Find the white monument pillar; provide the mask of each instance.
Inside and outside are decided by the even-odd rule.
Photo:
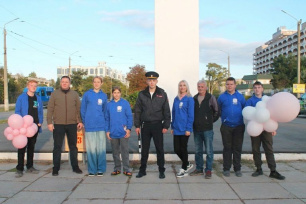
[[[171,109],[172,109],[173,101],[177,93],[178,82],[184,79],[188,82],[192,95],[197,94],[197,82],[199,79],[199,4],[198,0],[155,0],[155,71],[159,73],[158,85],[167,92]]]

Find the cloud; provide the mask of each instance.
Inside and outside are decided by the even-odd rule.
[[[139,29],[143,29],[151,31],[155,30],[154,29],[154,11],[131,10],[125,10],[123,11],[117,11],[113,12],[101,11],[97,14],[103,15],[102,16],[101,20],[105,22],[110,22],[118,24],[126,27]]]

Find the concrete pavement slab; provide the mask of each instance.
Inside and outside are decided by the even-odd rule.
[[[7,172],[8,171],[1,171],[0,169],[0,175],[1,175]]]
[[[179,200],[127,200],[123,203],[126,204],[183,204],[183,201]]]
[[[17,162],[16,163],[12,162],[8,162],[2,161],[4,162],[0,162],[0,170],[3,171],[1,170],[5,171],[10,170],[16,168]],[[17,152],[16,154],[16,160],[17,158]]]
[[[289,198],[294,198],[294,197],[291,193],[287,191],[281,186],[277,183],[234,183],[236,184],[231,184],[231,186],[241,199],[270,199]]]
[[[102,199],[69,199],[62,203],[65,204],[95,204],[123,204],[123,199],[108,199],[110,200]]]
[[[24,172],[23,176],[19,178],[15,178],[15,173],[17,172],[7,172],[4,174],[0,175],[0,181],[19,181],[19,182],[23,181],[27,181],[32,182],[43,176],[43,175],[47,173],[45,171],[41,171],[37,174],[26,173]]]
[[[242,164],[241,169],[242,173],[245,172],[253,172],[254,170],[254,168],[250,167],[252,165],[248,164],[249,165]],[[222,161],[223,163],[222,159],[221,161],[215,163],[216,169],[220,171],[221,173],[223,170],[223,165]],[[234,172],[233,167],[231,168],[231,172]]]
[[[154,183],[146,184],[132,183],[134,184],[130,184],[128,189],[126,198],[129,199],[149,200],[150,199],[155,200],[153,199],[162,200],[167,200],[182,199],[182,197],[179,188],[177,184],[161,183],[158,184]]]
[[[166,179],[159,179],[159,172],[154,171],[156,172],[154,172],[147,172],[147,175],[141,178],[136,178],[136,176],[138,172],[134,174],[131,180],[130,181],[131,184],[138,183],[147,184],[145,183],[153,184],[170,183],[177,183],[177,180],[174,173],[172,172],[165,172]]]
[[[272,179],[273,181],[281,183],[294,182],[306,182],[306,172],[302,172],[297,170],[293,171],[279,172],[280,173],[287,178],[284,180],[280,180]],[[267,175],[269,175],[268,173]]]
[[[294,169],[298,169],[298,170],[306,172],[306,162],[300,161],[298,162],[290,162],[288,165],[292,166]]]
[[[268,204],[281,204],[279,203],[284,204],[302,204],[304,203],[300,200],[298,199],[264,199],[262,200],[244,200],[245,204],[263,204],[261,203]]]
[[[241,204],[243,203],[239,200],[193,200],[185,201],[184,199],[184,204]]]
[[[9,199],[5,202],[3,203],[8,204],[14,204],[18,203],[23,204],[31,204],[35,203],[52,204],[60,204],[67,198],[70,193],[71,192],[26,192],[24,191],[17,194],[12,198]]]
[[[106,199],[123,199],[125,196],[127,190],[128,184],[80,184],[69,197],[69,199],[76,198],[80,198],[97,199],[101,198]]]
[[[276,170],[279,171],[294,171],[295,169],[286,163],[277,163],[276,161]],[[270,168],[269,170],[267,163],[266,165],[266,161],[262,166],[262,168],[264,172],[269,172],[270,174]]]
[[[228,184],[216,183],[212,183],[208,185],[198,184],[200,183],[190,184],[182,184],[180,183],[179,185],[181,193],[183,197],[183,199],[196,199],[194,200],[201,199],[207,200],[211,199],[218,200],[218,199],[222,200],[229,199],[235,199],[235,200],[239,199],[238,197],[230,187]]]
[[[2,203],[8,198],[0,198],[0,203]]]
[[[73,188],[80,183],[81,179],[62,178],[56,177],[52,177],[54,178],[41,178],[38,180],[34,182],[26,188],[25,187],[25,191],[57,191],[55,192],[62,191],[72,191]]]
[[[159,171],[158,167],[156,163],[152,163],[154,164],[148,164],[147,167],[146,171],[148,172],[153,171]],[[163,166],[166,168],[166,172],[171,172],[173,171],[172,164],[168,163],[167,163]],[[135,169],[136,172],[138,172],[138,169]]]
[[[217,175],[213,173],[212,172],[212,176],[211,179],[206,179],[205,180],[204,175],[195,176],[191,176],[189,175],[182,178],[177,178],[178,183],[200,183],[204,184],[217,183],[224,183],[224,180],[220,177]]]
[[[0,197],[11,197],[16,194],[16,193],[20,191],[30,184],[30,182],[25,182],[7,181],[1,181],[0,190]]]
[[[306,199],[306,183],[302,182],[304,183],[281,183],[279,184],[285,188],[285,189],[293,194],[297,197],[299,198]]]
[[[84,177],[83,184],[90,184],[107,183],[127,183],[129,179],[130,178],[126,176],[121,173],[120,175],[113,176],[112,177],[108,171],[107,173],[105,173],[103,177],[93,176],[95,177],[87,177],[89,176]]]
[[[231,173],[230,177],[228,177],[222,176],[225,181],[230,184],[237,183],[246,183],[244,182],[251,183],[269,183],[273,182],[270,178],[265,175],[260,176],[256,177],[252,177],[251,172],[246,173],[242,173],[242,177],[237,177],[234,172],[232,173]]]
[[[78,174],[73,172],[72,169],[63,169],[63,170],[61,169],[58,176],[52,176],[52,169],[49,174],[44,175],[44,178],[63,178],[78,179],[82,179],[86,174],[83,170],[83,173],[82,174]]]

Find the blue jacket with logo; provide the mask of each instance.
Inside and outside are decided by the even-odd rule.
[[[82,100],[81,107],[81,113],[82,121],[85,127],[85,132],[89,132],[104,131],[106,130],[105,113],[107,105],[107,97],[105,93],[101,90],[97,93],[92,89],[91,89],[84,93]]]
[[[236,90],[232,95],[230,94],[226,91],[218,97],[218,104],[220,108],[221,112],[221,116],[222,124],[226,125],[230,127],[234,127],[245,124],[244,123],[243,121],[242,110],[245,106],[246,101],[245,100],[244,96],[241,94]]]
[[[112,100],[107,104],[106,119],[106,125],[107,123],[106,130],[108,132],[110,132],[110,137],[113,138],[121,138],[125,136],[126,134],[126,129],[130,129],[131,130],[133,123],[133,118],[131,108],[129,102],[124,99],[120,98],[120,100],[116,102],[117,101]]]
[[[27,93],[22,93],[17,99],[15,107],[15,113],[21,115],[22,117],[26,115],[28,115],[28,107],[29,109],[28,97]],[[40,95],[39,97],[37,94],[36,96],[38,104],[38,116],[39,124],[42,124],[43,122],[43,106]],[[38,132],[39,132],[43,131],[41,129],[43,128],[39,128]]]
[[[192,132],[193,128],[194,114],[194,101],[193,97],[189,96],[184,96],[181,100],[177,97],[176,96],[173,103],[172,112],[172,120],[171,127],[173,131],[174,135],[185,135],[185,131],[187,131]]]

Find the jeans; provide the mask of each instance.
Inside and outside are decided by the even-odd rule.
[[[244,137],[245,125],[241,125],[236,127],[230,127],[223,124],[222,124],[220,129],[222,137],[223,147],[224,145],[223,152],[223,170],[226,171],[230,170],[233,160],[234,171],[240,171],[241,169],[241,157],[243,141]]]
[[[190,136],[180,135],[174,135],[174,151],[178,156],[181,160],[182,162],[182,169],[187,170],[187,167],[189,163],[188,160],[188,152],[187,148],[188,142]]]
[[[28,141],[27,145],[24,148],[18,149],[18,163],[16,167],[17,170],[22,171],[24,170],[24,160],[26,148],[27,150],[27,163],[26,165],[27,169],[33,167],[33,163],[34,151],[36,140],[37,140],[38,132],[32,137],[27,137]]]
[[[85,132],[86,148],[87,155],[88,169],[88,173],[93,174],[106,172],[106,136],[105,131],[97,131],[95,132]]]
[[[53,137],[54,141],[53,156],[53,162],[54,168],[53,166],[53,171],[59,171],[60,169],[61,154],[62,150],[62,146],[65,135],[66,133],[68,142],[70,157],[71,165],[73,169],[73,170],[79,168],[78,165],[77,155],[78,151],[77,146],[77,124],[73,124],[65,125],[54,124]]]
[[[130,139],[122,137],[124,138],[112,138],[110,142],[111,142],[112,149],[114,162],[115,163],[114,170],[115,171],[121,171],[121,167],[120,154],[121,152],[121,156],[123,165],[123,171],[130,171],[129,166],[129,140]]]
[[[214,134],[213,130],[209,130],[207,131],[202,131],[200,132],[194,131],[195,151],[195,155],[196,169],[202,171],[203,169],[204,162],[203,157],[203,141],[205,146],[206,160],[206,165],[205,172],[208,171],[212,171],[212,167],[214,155],[213,146],[213,138]]]
[[[271,133],[269,132],[263,131],[259,136],[255,137],[251,137],[252,145],[252,150],[254,162],[257,169],[261,169],[262,162],[261,158],[261,154],[260,150],[261,142],[264,149],[265,154],[269,169],[272,171],[275,171],[276,169],[276,164],[274,156],[273,147],[273,137]]]

